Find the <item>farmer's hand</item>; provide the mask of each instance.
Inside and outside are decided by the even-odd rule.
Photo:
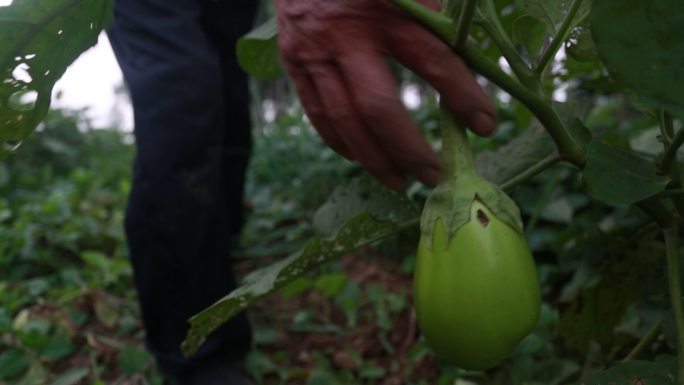
[[[426,142],[401,102],[398,86],[385,62],[385,57],[390,56],[414,71],[436,88],[461,121],[479,135],[489,135],[495,127],[494,110],[488,98],[462,60],[443,42],[387,0],[276,0],[281,55],[286,69],[294,83],[306,113],[325,142],[333,149],[347,158],[359,161],[384,184],[396,190],[405,189],[407,176],[412,175],[427,185],[436,185],[440,174],[440,161]],[[436,9],[440,6],[431,0],[422,0],[424,4]]]

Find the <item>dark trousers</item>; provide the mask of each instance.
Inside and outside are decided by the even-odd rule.
[[[246,167],[250,150],[250,125],[246,76],[238,67],[234,53],[236,39],[250,29],[257,1],[171,0],[116,0],[113,23],[108,34],[131,94],[134,111],[137,154],[125,225],[135,280],[145,328],[147,345],[163,371],[174,376],[184,376],[200,367],[241,359],[250,347],[251,334],[247,318],[243,314],[213,333],[197,354],[189,359],[184,358],[179,347],[187,332],[189,318],[231,291],[235,286],[229,255],[231,238],[239,232],[242,222],[242,199]]]

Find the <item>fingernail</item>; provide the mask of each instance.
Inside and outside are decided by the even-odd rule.
[[[477,111],[470,116],[470,127],[472,131],[480,135],[486,136],[491,135],[494,131],[496,127],[496,122],[494,117],[489,114],[482,111]]]

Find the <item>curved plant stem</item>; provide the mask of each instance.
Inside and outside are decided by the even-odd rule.
[[[474,172],[474,159],[471,148],[469,147],[467,133],[465,127],[456,121],[450,109],[444,104],[440,102],[440,116],[442,131],[442,152],[443,162],[446,168],[446,178],[453,178],[468,173]]]
[[[492,0],[486,0],[482,3],[483,15],[483,21],[478,23],[483,27],[506,60],[520,82],[528,88],[539,94],[543,94],[543,89],[538,77],[525,62],[517,51],[513,43],[508,36],[500,22],[498,17]]]
[[[662,327],[663,319],[657,321],[638,343],[623,360],[623,362],[627,362],[636,359],[643,351],[646,348],[662,333]]]
[[[659,118],[661,133],[663,136],[664,143],[669,146],[670,142],[671,142],[674,135],[674,130],[672,116],[664,109],[659,110]]]
[[[677,162],[677,153],[684,142],[684,128],[682,128],[675,134],[673,134],[674,128],[672,116],[663,109],[660,113],[659,126],[663,137],[664,153],[660,165],[660,170],[662,174],[669,175],[671,179],[670,188],[674,189],[683,188],[682,179],[679,172],[679,166]],[[679,195],[675,195],[670,198],[680,216],[684,216],[684,196]]]
[[[548,101],[521,84],[501,70],[496,64],[475,48],[466,45],[460,52],[462,56],[471,67],[510,94],[528,108],[542,124],[551,136],[558,147],[561,158],[583,169],[586,160],[584,149],[571,137],[566,127]]]
[[[467,40],[469,34],[469,30],[474,14],[476,8],[477,2],[476,0],[465,0],[462,5],[458,18],[456,22],[456,39],[454,44],[454,48],[458,50],[464,46]]]
[[[500,69],[497,64],[485,56],[481,51],[467,44],[458,52],[471,68],[481,74],[522,103],[530,110],[546,129],[556,144],[561,160],[566,161],[581,169],[586,165],[586,150],[571,135],[567,128],[551,105],[549,101],[529,89]],[[453,20],[430,9],[412,0],[390,0],[396,5],[410,14],[427,27],[450,46],[454,47],[456,36]],[[675,218],[670,209],[658,197],[652,197],[636,204],[643,210],[661,227],[666,228],[674,223]]]
[[[661,169],[664,174],[669,174],[672,168],[677,152],[684,142],[684,128],[679,130],[673,138],[671,143],[667,150],[664,154],[661,164]]]
[[[679,262],[677,248],[677,226],[663,229],[664,239],[665,239],[668,274],[669,291],[672,310],[674,317],[677,334],[678,366],[678,384],[684,384],[684,307],[682,301],[681,281],[679,269]]]
[[[500,186],[502,190],[509,191],[516,186],[521,183],[529,179],[547,169],[551,167],[561,160],[560,156],[556,153],[553,153],[519,174],[501,184]]]
[[[547,101],[524,86],[499,68],[497,64],[487,58],[484,54],[466,44],[459,52],[473,69],[487,78],[517,99],[529,109],[544,126],[552,137],[559,149],[559,153],[563,159],[582,168],[586,162],[585,153],[581,146],[573,140],[565,126]],[[417,19],[453,48],[456,38],[452,20],[412,0],[390,0],[396,5]]]
[[[456,40],[456,29],[454,21],[449,17],[434,11],[431,9],[413,0],[390,0],[397,6],[410,14],[415,18],[422,23],[451,46],[453,47]]]
[[[675,224],[675,217],[669,207],[665,205],[659,197],[654,196],[646,199],[635,204],[638,207],[643,211],[655,222],[662,228],[669,228]]]
[[[544,72],[546,68],[553,59],[561,45],[565,40],[573,23],[575,17],[579,9],[582,4],[583,0],[574,0],[559,30],[552,40],[551,44],[550,44],[537,65],[534,72],[540,75]]]

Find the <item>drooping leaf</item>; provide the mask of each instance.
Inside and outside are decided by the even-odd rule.
[[[96,43],[98,35],[110,18],[113,0],[15,0],[10,6],[0,7],[0,87],[0,160],[4,157],[32,132],[45,116],[50,106],[51,94],[54,84],[63,74],[68,66],[85,50]]]
[[[276,18],[274,17],[252,31],[238,40],[236,49],[238,61],[241,67],[252,76],[259,79],[273,79],[282,75],[283,71],[280,63],[279,56],[277,38],[278,32]]]
[[[329,212],[336,212],[334,205],[340,203],[348,213],[346,222],[339,227],[336,219],[321,227],[333,232],[324,237],[316,237],[309,240],[301,250],[287,258],[248,275],[241,286],[213,305],[190,319],[191,328],[183,344],[183,350],[186,355],[194,354],[204,340],[211,332],[257,300],[295,280],[321,264],[332,260],[349,252],[387,237],[404,229],[418,225],[418,212],[410,211],[402,213],[369,209],[365,202],[376,194],[378,189],[383,189],[378,183],[352,183],[348,192],[334,193],[335,203],[327,203]],[[376,211],[375,215],[369,213],[365,210]]]
[[[670,180],[667,176],[658,175],[655,164],[647,159],[627,150],[621,149],[599,140],[594,140],[588,145],[587,158],[587,163],[583,173],[583,183],[588,194],[594,198],[609,204],[619,206],[624,206],[641,201],[664,191]]]
[[[684,117],[684,87],[678,86],[684,83],[684,38],[684,13],[681,0],[658,0],[652,1],[630,0],[597,0],[591,12],[591,28],[594,41],[601,57],[612,75],[643,98],[653,107],[668,109],[680,117]]]
[[[674,385],[676,376],[675,365],[643,361],[632,361],[612,367],[593,378],[577,383],[577,385],[608,385],[612,384],[621,385]]]

